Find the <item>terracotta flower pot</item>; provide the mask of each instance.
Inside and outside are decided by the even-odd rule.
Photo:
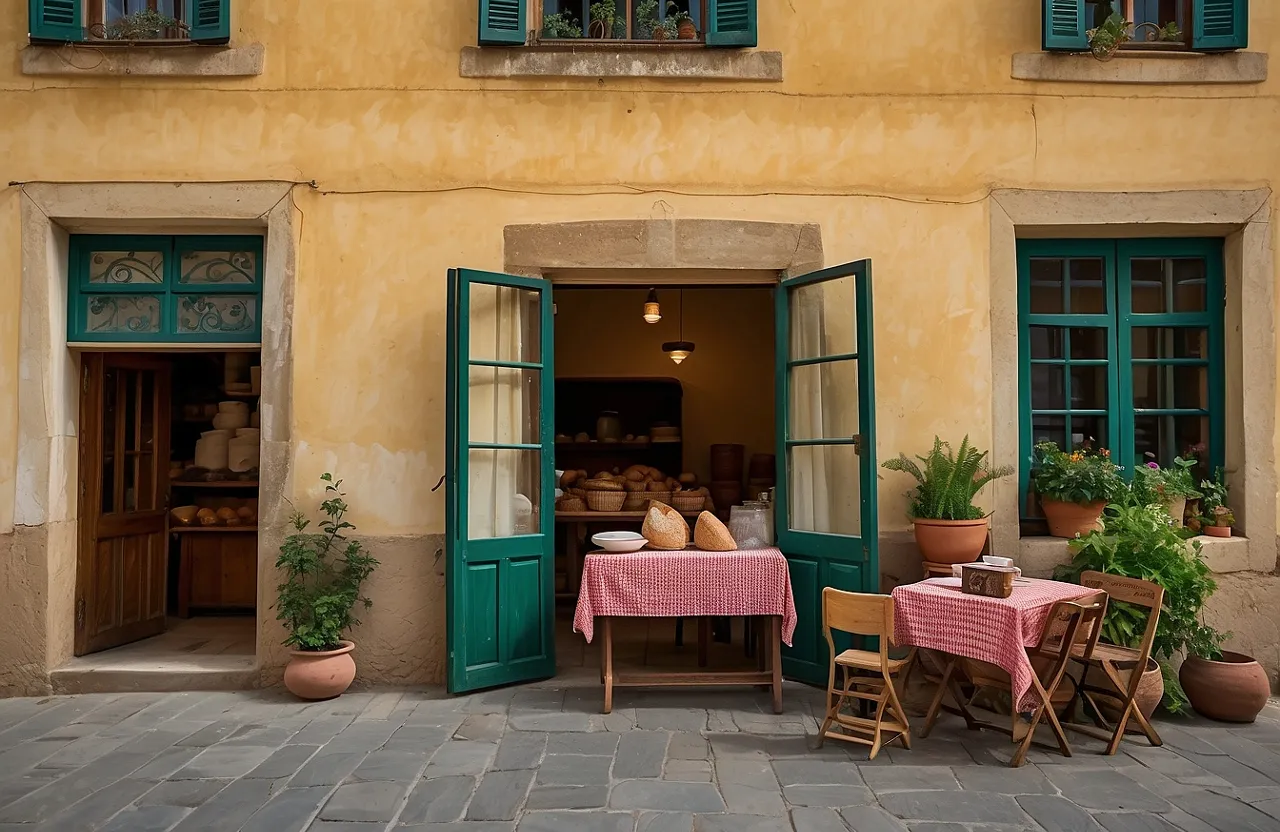
[[[355,646],[353,642],[343,640],[340,648],[330,651],[291,651],[292,658],[284,671],[284,684],[289,691],[300,698],[310,700],[321,700],[333,698],[342,694],[354,680],[356,667],[351,654]]]
[[[1165,507],[1171,518],[1175,527],[1180,528],[1184,527],[1184,521],[1187,501],[1185,497],[1180,497],[1172,499],[1165,503]]]
[[[1164,696],[1164,680],[1159,664],[1153,659],[1149,658],[1135,695],[1135,702],[1143,716],[1149,720]],[[1120,715],[1121,692],[1117,691],[1112,698],[1102,698],[1100,705],[1107,717],[1113,722],[1117,721]],[[1095,668],[1090,668],[1089,683],[1114,689],[1114,686],[1104,674]],[[1131,720],[1128,727],[1130,731],[1139,730]],[[1129,678],[1122,672],[1122,679],[1127,683]]]
[[[692,40],[697,38],[697,33],[696,28],[691,20],[686,20],[679,21],[678,28],[678,39],[687,40]]]
[[[1210,525],[1202,527],[1203,533],[1208,536],[1223,538],[1228,538],[1232,536],[1232,530],[1230,526],[1222,526]]]
[[[1104,500],[1086,504],[1080,504],[1048,499],[1041,497],[1041,506],[1047,520],[1050,534],[1055,537],[1064,538],[1075,538],[1077,534],[1082,536],[1102,527],[1099,521],[1106,504]]]
[[[987,519],[971,520],[940,520],[917,518],[914,522],[914,532],[917,545],[924,560],[933,563],[944,564],[971,563],[977,560],[986,542],[988,525]]]
[[[1270,683],[1265,671],[1257,661],[1247,655],[1224,651],[1220,662],[1191,656],[1184,661],[1179,672],[1179,679],[1194,709],[1203,716],[1222,721],[1244,723],[1253,722],[1266,703],[1270,692]]]

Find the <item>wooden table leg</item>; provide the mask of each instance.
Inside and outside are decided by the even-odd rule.
[[[604,616],[598,619],[602,625],[601,657],[604,698],[602,712],[606,714],[611,713],[613,693],[613,682],[614,678],[612,661],[613,661],[611,617]]]
[[[698,620],[698,667],[705,668],[708,664],[708,656],[709,644],[711,636],[711,619],[706,617],[700,617]]]
[[[770,660],[772,675],[773,708],[775,713],[780,715],[783,711],[782,696],[781,639],[781,630],[782,616],[771,616],[769,630],[770,634],[769,639]]]

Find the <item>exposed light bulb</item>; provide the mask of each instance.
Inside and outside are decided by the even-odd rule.
[[[662,345],[662,349],[674,363],[678,365],[688,358],[695,348],[694,342],[682,341],[667,342]]]
[[[690,354],[687,350],[674,350],[669,353],[669,356],[674,363],[678,365],[682,363]]]
[[[661,313],[657,295],[655,289],[651,288],[649,292],[643,308],[643,318],[647,323],[652,324],[658,323],[661,319]]]

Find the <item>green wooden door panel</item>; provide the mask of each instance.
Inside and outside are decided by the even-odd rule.
[[[449,273],[447,361],[446,582],[447,603],[448,689],[455,693],[549,677],[555,672],[553,584],[553,389],[551,287],[543,280],[456,268]]]
[[[782,464],[776,494],[775,517],[778,545],[788,559],[798,621],[792,646],[783,650],[783,670],[787,676],[811,683],[825,683],[830,655],[821,628],[821,594],[828,585],[849,591],[876,592],[878,583],[874,378],[870,261],[863,260],[782,281],[776,292],[776,390],[777,454]]]

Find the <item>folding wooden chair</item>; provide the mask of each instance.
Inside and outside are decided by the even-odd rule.
[[[1071,748],[1053,705],[1067,705],[1074,697],[1074,691],[1063,693],[1058,688],[1064,679],[1071,681],[1066,671],[1076,648],[1081,647],[1080,656],[1090,656],[1107,606],[1107,593],[1101,592],[1074,601],[1056,601],[1046,618],[1037,645],[1026,649],[1033,668],[1032,685],[1037,701],[1029,724],[1022,723],[1015,702],[1008,727],[977,719],[970,709],[978,694],[989,689],[1001,690],[1012,695],[1012,682],[1007,672],[992,663],[953,656],[946,669],[927,716],[921,736],[925,738],[932,729],[943,706],[944,695],[949,693],[970,729],[987,728],[1009,734],[1018,747],[1010,762],[1012,768],[1023,765],[1040,720],[1047,719],[1063,756],[1072,756]],[[973,694],[967,697],[960,688],[960,673],[966,674],[973,687]]]
[[[883,745],[900,739],[905,748],[910,748],[910,726],[894,686],[893,678],[914,661],[916,650],[912,647],[906,658],[890,659],[888,651],[894,628],[892,596],[886,595],[851,593],[828,587],[823,590],[823,630],[831,654],[826,713],[819,735],[819,747],[827,737],[871,746],[870,758],[874,759]],[[879,652],[850,649],[837,654],[832,630],[858,635],[879,637]],[[841,711],[851,700],[875,703],[874,720]],[[843,671],[843,686],[836,688],[837,666]]]
[[[1152,746],[1161,746],[1163,742],[1148,719],[1140,712],[1135,701],[1137,690],[1151,655],[1164,594],[1163,588],[1152,582],[1094,571],[1081,573],[1081,585],[1105,591],[1111,602],[1121,602],[1147,608],[1148,618],[1139,646],[1135,648],[1098,642],[1087,656],[1080,645],[1073,649],[1072,658],[1086,667],[1076,691],[1091,705],[1097,727],[1110,732],[1106,755],[1115,755],[1123,739],[1129,719],[1133,718]],[[1114,728],[1108,726],[1095,696],[1105,696],[1120,702],[1121,714]],[[1096,668],[1103,673],[1108,685],[1090,683],[1088,670]],[[1094,733],[1085,726],[1068,725],[1074,729],[1107,739],[1107,733]],[[1129,675],[1126,682],[1121,672],[1127,670]]]

